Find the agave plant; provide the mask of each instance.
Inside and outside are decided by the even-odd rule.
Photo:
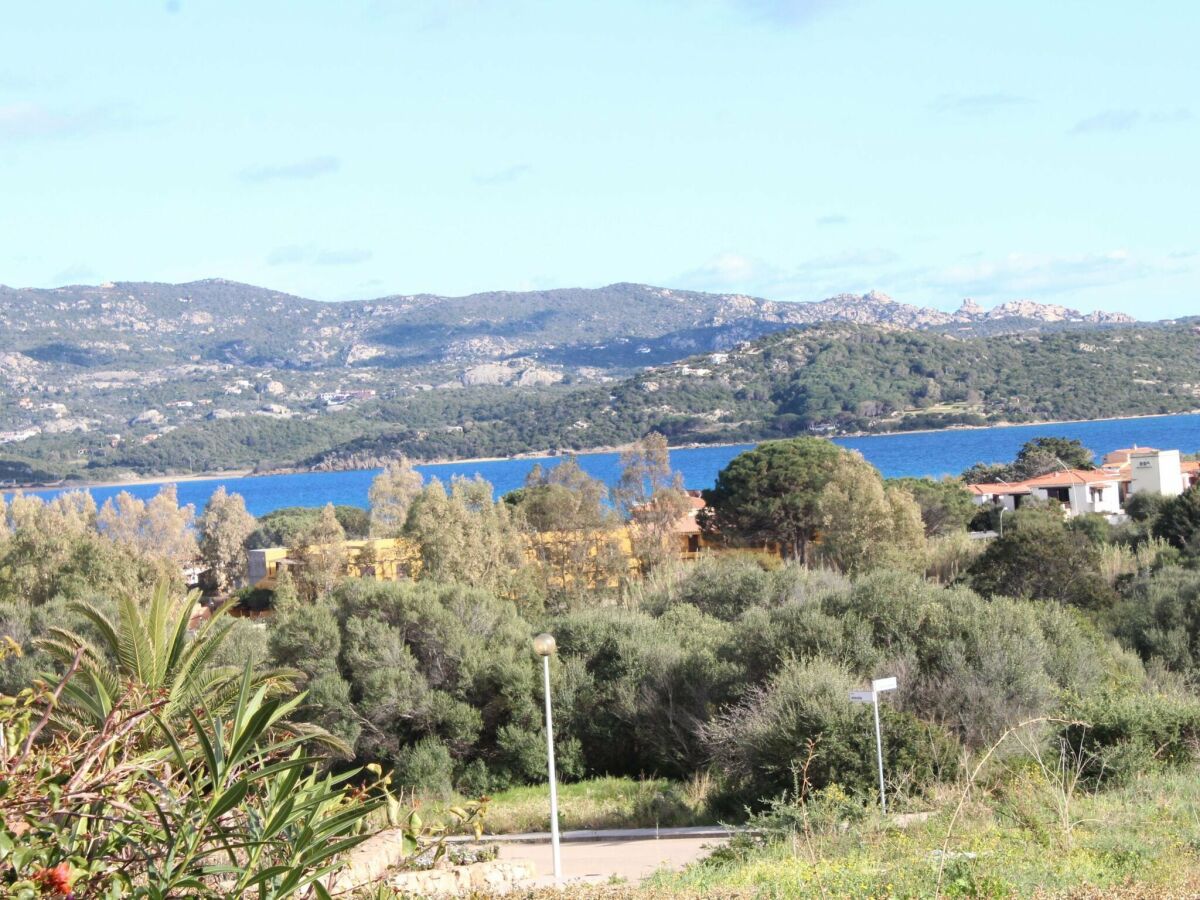
[[[215,656],[234,625],[227,613],[233,601],[217,609],[194,633],[189,627],[198,592],[172,598],[167,582],[160,582],[144,608],[133,596],[118,597],[116,622],[90,603],[76,602],[70,607],[85,617],[94,627],[99,639],[95,642],[64,628],[52,628],[36,643],[66,667],[82,649],[79,677],[68,682],[55,718],[57,724],[79,734],[94,731],[127,695],[144,702],[153,701],[160,717],[167,721],[177,721],[194,709],[205,708],[219,715],[238,699],[241,670],[235,667],[214,665]],[[268,695],[293,692],[300,673],[285,668],[254,672],[251,683],[254,688],[263,687]]]

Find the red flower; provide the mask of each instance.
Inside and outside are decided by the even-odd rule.
[[[63,862],[51,868],[42,868],[34,874],[34,880],[44,892],[54,895],[66,896],[72,893],[72,880],[71,867],[69,863]]]

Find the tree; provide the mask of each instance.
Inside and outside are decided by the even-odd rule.
[[[403,530],[409,508],[413,500],[422,488],[422,477],[403,456],[399,459],[388,463],[383,470],[372,482],[368,493],[370,509],[370,535],[377,537],[397,537]]]
[[[906,491],[893,485],[885,486],[877,471],[862,459],[850,454],[842,454],[818,498],[817,510],[820,532],[820,558],[847,573],[861,573],[890,563],[893,567],[923,571],[926,548],[924,529],[918,505]]]
[[[671,471],[667,439],[660,434],[652,432],[621,454],[622,473],[614,495],[619,508],[628,522],[632,549],[644,572],[674,557],[678,551],[673,544],[675,526],[692,510],[691,501],[683,487],[682,476]]]
[[[348,556],[345,544],[345,532],[338,520],[332,503],[328,503],[322,510],[316,522],[298,537],[295,554],[300,563],[296,578],[297,589],[304,598],[311,602],[327,594],[345,574]]]
[[[1012,464],[993,464],[977,463],[964,471],[961,477],[967,484],[1022,481],[1065,468],[1088,470],[1094,468],[1094,454],[1078,440],[1056,437],[1039,437],[1027,441],[1020,449]]]
[[[528,577],[530,572],[526,555],[526,543],[514,522],[510,506],[493,500],[491,484],[482,479],[454,478],[448,493],[439,479],[434,478],[413,501],[404,533],[419,544],[423,578],[484,588],[513,599],[529,599]]]
[[[96,526],[100,532],[115,542],[125,544],[146,555],[160,555],[182,566],[193,564],[199,552],[192,526],[195,518],[194,505],[179,506],[176,485],[165,485],[150,501],[145,502],[124,491],[105,503],[96,518]]]
[[[283,507],[259,517],[257,527],[247,542],[248,549],[271,547],[296,547],[302,535],[316,524],[321,515],[321,509],[312,507]],[[369,516],[366,510],[355,506],[334,505],[334,513],[347,538],[354,539],[367,537],[369,530]]]
[[[708,507],[703,525],[727,538],[756,543],[777,543],[786,555],[807,564],[809,560],[809,546],[816,536],[819,522],[818,498],[844,451],[827,440],[805,437],[788,440],[767,442],[734,458],[718,475],[716,485],[703,495]]]
[[[1183,550],[1200,550],[1200,483],[1193,485],[1185,492],[1164,502],[1153,525],[1153,531],[1156,536],[1169,542],[1174,546]]]
[[[628,559],[620,545],[620,521],[607,502],[608,491],[604,483],[587,475],[572,456],[547,471],[536,465],[527,477],[525,486],[512,504],[519,524],[525,527],[542,576],[543,591],[563,608],[587,592],[605,592],[612,586],[618,586],[628,570]]]
[[[36,496],[14,496],[10,505],[11,535],[0,544],[0,598],[39,608],[56,599],[79,600],[116,592],[144,593],[165,577],[174,583],[181,583],[181,570],[160,555],[146,556],[131,544],[114,542],[98,534],[95,527],[96,509],[90,495],[83,492],[71,492],[47,502]]]
[[[1021,479],[1033,478],[1063,468],[1088,470],[1094,468],[1094,454],[1078,440],[1056,437],[1038,437],[1026,442],[1019,451],[1013,464],[1015,472]]]
[[[1111,614],[1113,630],[1126,646],[1134,648],[1146,663],[1156,661],[1169,670],[1180,673],[1193,681],[1200,672],[1200,573],[1171,565],[1157,572],[1143,574],[1130,585],[1125,597]]]
[[[247,510],[243,499],[238,493],[228,494],[223,484],[211,496],[198,522],[201,537],[199,547],[202,563],[208,567],[212,583],[218,594],[225,594],[240,584],[245,575],[247,560],[245,543],[258,525],[255,519]]]
[[[340,629],[332,604],[324,600],[308,604],[294,603],[284,598],[277,605],[269,623],[268,645],[271,658],[276,665],[303,672],[301,687],[309,692],[304,711],[305,720],[318,725],[353,746],[358,737],[360,728],[349,701],[349,686],[340,674],[338,660],[341,647]]]
[[[658,491],[676,487],[676,476],[670,466],[668,440],[658,432],[651,432],[620,453],[621,475],[614,493],[614,500],[623,518],[630,518],[633,510],[646,504]]]
[[[888,484],[906,490],[918,504],[926,535],[930,537],[945,535],[966,530],[971,520],[978,511],[978,507],[961,481],[949,478],[938,480],[927,478],[900,478],[889,480]]]
[[[1084,532],[1067,528],[1058,510],[1033,508],[1019,510],[1006,520],[1004,535],[993,540],[969,570],[968,579],[973,587],[986,596],[1001,596],[1054,601],[1087,609],[1109,608],[1116,599],[1115,593],[1100,573],[1100,552]]]

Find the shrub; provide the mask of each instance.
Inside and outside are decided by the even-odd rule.
[[[1126,589],[1126,599],[1113,609],[1111,616],[1114,633],[1148,662],[1156,660],[1169,670],[1193,677],[1200,673],[1200,572],[1171,567],[1139,578]]]
[[[453,776],[454,764],[449,750],[444,743],[434,737],[426,737],[403,750],[395,768],[394,778],[396,783],[412,790],[418,795],[447,801],[453,793]]]
[[[868,793],[875,783],[876,770],[873,722],[868,706],[848,702],[848,692],[862,683],[847,667],[825,659],[791,660],[765,685],[753,688],[742,701],[723,712],[703,728],[704,740],[718,769],[726,779],[724,802],[754,803],[786,792],[792,785],[795,768],[806,764],[806,777],[813,788],[821,789],[837,782]],[[885,704],[880,706],[884,732],[885,767],[894,779],[898,774],[908,783],[919,787],[932,781],[937,763],[953,755],[953,742],[938,729],[920,723],[910,715]],[[815,749],[810,759],[803,758],[810,741]]]
[[[1006,526],[1004,536],[992,540],[985,551],[971,567],[968,577],[972,586],[987,597],[1003,595],[1020,598],[1055,601],[1089,609],[1104,609],[1116,601],[1116,595],[1100,573],[1099,550],[1083,531],[1069,529],[1055,511],[1040,509],[1020,510],[1011,517],[1011,527]]]
[[[1158,766],[1181,766],[1194,761],[1200,741],[1200,699],[1182,692],[1106,691],[1087,698],[1075,699],[1067,708],[1066,715],[1084,724],[1073,724],[1063,728],[1068,747],[1088,761],[1084,774],[1094,783],[1122,783],[1141,773]]]

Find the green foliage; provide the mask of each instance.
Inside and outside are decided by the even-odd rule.
[[[1176,548],[1194,553],[1200,553],[1200,483],[1192,485],[1185,493],[1164,502],[1154,522],[1153,529],[1155,535],[1169,542]]]
[[[172,597],[168,583],[159,584],[143,609],[135,598],[119,597],[116,602],[118,614],[116,621],[94,604],[72,603],[71,610],[88,620],[98,638],[92,639],[55,625],[34,642],[65,668],[78,666],[81,676],[68,682],[54,718],[64,729],[80,736],[102,726],[128,692],[147,703],[154,697],[158,714],[165,720],[179,720],[200,704],[215,713],[223,713],[236,699],[239,675],[252,669],[243,661],[240,667],[217,667],[214,660],[234,626],[225,614],[230,604],[219,609],[191,636],[188,629],[199,594]],[[250,684],[276,695],[291,691],[292,674],[282,669],[254,672]]]
[[[340,867],[343,854],[364,839],[363,822],[381,800],[362,800],[346,788],[352,773],[337,777],[319,775],[303,751],[305,740],[286,725],[288,716],[304,698],[271,696],[264,685],[255,691],[250,666],[246,666],[224,715],[202,708],[170,721],[158,715],[159,702],[140,707],[124,694],[100,721],[91,739],[79,741],[58,735],[37,742],[39,729],[27,712],[54,705],[54,697],[71,691],[71,670],[51,694],[25,693],[18,707],[0,706],[0,723],[22,742],[20,752],[0,755],[0,781],[5,791],[5,816],[0,819],[0,884],[6,895],[38,897],[38,886],[56,885],[51,894],[158,899],[179,896],[214,898],[236,896],[275,900],[306,895],[321,878]],[[124,742],[130,723],[145,723],[146,749]]]
[[[1127,587],[1122,600],[1109,615],[1114,633],[1146,661],[1154,661],[1171,671],[1186,676],[1194,682],[1200,677],[1200,572],[1169,567],[1156,572],[1143,574]]]
[[[760,544],[777,543],[790,558],[807,561],[809,544],[816,538],[819,522],[818,499],[844,452],[831,442],[814,438],[798,438],[793,440],[768,442],[737,456],[718,474],[715,486],[703,494],[712,516],[705,524],[730,539]]]
[[[890,485],[896,485],[909,493],[919,506],[927,537],[943,536],[965,530],[978,509],[961,480],[949,479],[936,480],[929,478],[901,478],[888,480]]]
[[[820,494],[817,501],[820,541],[817,557],[823,563],[849,573],[860,573],[886,567],[921,572],[925,570],[926,546],[924,527],[917,504],[903,488],[895,485],[885,485],[875,469],[860,458],[847,454],[840,460]]]
[[[421,739],[404,751],[395,768],[393,779],[397,784],[417,792],[420,796],[448,800],[453,792],[454,762],[447,746],[435,737],[428,736]]]
[[[622,523],[608,503],[609,495],[605,483],[587,475],[572,456],[546,471],[537,465],[531,470],[520,493],[505,498],[505,505],[513,509],[515,523],[530,534],[533,553],[537,561],[541,592],[551,609],[566,609],[588,597],[595,599],[620,588],[629,574],[628,558],[620,545],[618,530]]]
[[[223,484],[211,495],[197,524],[200,532],[199,552],[202,562],[208,567],[207,578],[217,594],[225,594],[244,581],[247,566],[246,543],[256,529],[256,520],[247,511],[243,498],[237,494],[227,494]]]
[[[257,520],[257,527],[247,540],[247,546],[251,548],[278,547],[296,547],[306,531],[311,530],[319,521],[322,511],[320,507],[284,507],[266,514]],[[369,530],[369,514],[360,507],[344,506],[333,506],[334,516],[348,539],[356,539],[367,537]]]
[[[963,473],[962,478],[966,483],[991,483],[1005,481],[1021,481],[1064,469],[1094,469],[1094,454],[1078,440],[1058,437],[1038,437],[1024,442],[1012,464],[993,464],[977,463]]]
[[[14,496],[6,511],[8,520],[0,527],[0,599],[39,606],[56,598],[89,599],[101,593],[116,592],[143,594],[165,578],[177,587],[182,581],[177,567],[161,556],[129,544],[112,541],[97,532],[95,503],[87,493],[69,492],[46,502],[37,497]]]
[[[818,790],[837,783],[872,785],[875,766],[872,716],[868,706],[848,703],[848,693],[861,685],[849,668],[827,660],[788,659],[767,684],[751,689],[740,702],[713,718],[703,729],[705,743],[726,780],[725,788],[733,802],[746,803],[777,795],[792,787],[795,769],[803,764],[806,781]],[[887,739],[884,748],[886,769],[915,787],[931,783],[939,765],[948,763],[956,754],[954,742],[936,728],[921,723],[909,714],[882,703],[880,713]],[[811,741],[812,754],[805,757]]]
[[[1143,523],[1152,523],[1157,519],[1164,505],[1171,499],[1163,495],[1149,492],[1134,493],[1125,499],[1124,511],[1134,522]]]
[[[1064,727],[1063,734],[1068,744],[1085,762],[1084,775],[1093,782],[1125,782],[1155,766],[1180,766],[1195,763],[1197,743],[1200,739],[1200,700],[1191,693],[1142,691],[1106,691],[1069,703],[1066,714],[1077,721]]]
[[[987,596],[1004,595],[1021,598],[1054,601],[1094,610],[1107,608],[1115,602],[1117,596],[1100,574],[1100,558],[1098,549],[1083,529],[1068,528],[1060,514],[1053,510],[1023,509],[1006,518],[1004,535],[993,540],[969,570],[968,579],[974,588]]]
[[[422,487],[422,477],[412,467],[408,460],[402,457],[388,463],[372,483],[368,493],[370,509],[370,532],[373,537],[396,537],[402,533],[407,517],[409,506]]]
[[[435,738],[447,747],[458,767],[480,758],[490,763],[499,758],[498,735],[510,723],[536,735],[538,718],[533,688],[537,668],[528,647],[530,629],[512,605],[473,588],[430,581],[395,583],[354,580],[343,582],[328,599],[328,606],[297,606],[271,624],[271,644],[276,662],[304,667],[312,681],[342,679],[347,686],[342,709],[326,705],[317,721],[344,735],[353,722],[362,722],[355,749],[360,756],[402,767],[408,748],[424,738]]]
[[[420,546],[422,577],[489,590],[521,603],[524,608],[538,608],[540,602],[532,571],[527,564],[525,542],[514,520],[511,505],[493,500],[492,486],[481,478],[452,480],[449,492],[436,477],[412,501],[404,533]]]

